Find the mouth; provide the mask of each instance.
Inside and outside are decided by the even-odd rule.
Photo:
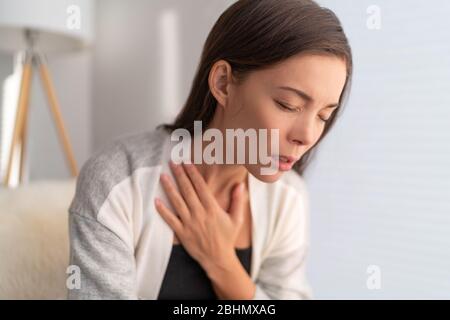
[[[280,156],[274,156],[273,158],[277,163],[278,161],[278,166],[280,171],[287,171],[291,169],[294,164],[298,159],[290,156],[278,155]]]

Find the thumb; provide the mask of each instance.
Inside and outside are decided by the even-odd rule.
[[[239,183],[233,190],[232,198],[231,202],[230,211],[229,213],[232,220],[237,227],[240,227],[243,222],[245,201],[244,192],[245,186],[244,188],[244,183]]]

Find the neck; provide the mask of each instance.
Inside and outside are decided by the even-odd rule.
[[[206,164],[203,160],[201,164],[195,164],[196,167],[206,182],[206,183],[216,198],[229,198],[234,187],[239,183],[243,183],[247,184],[247,180],[248,172],[244,165],[240,164],[226,164],[224,159],[224,164]],[[225,137],[225,129],[215,124],[214,119],[208,128],[214,128],[220,130],[223,137]],[[201,136],[193,138],[202,140],[201,147],[202,145],[202,156],[206,147],[209,142],[204,142]],[[194,141],[192,141],[191,148],[191,162],[194,163]],[[225,159],[226,142],[224,138],[223,154]]]

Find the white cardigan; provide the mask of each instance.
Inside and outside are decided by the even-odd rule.
[[[98,152],[85,163],[78,178],[76,194],[69,209],[70,249],[70,264],[78,266],[81,273],[81,288],[68,290],[68,299],[157,299],[170,257],[174,233],[153,206],[156,195],[172,208],[159,182],[160,173],[164,172],[173,177],[168,164],[171,149],[175,143],[162,128],[150,131],[123,136]],[[308,192],[302,177],[290,170],[274,183],[267,184],[248,174],[249,191],[252,220],[252,251],[250,275],[256,286],[255,299],[312,299],[312,291],[305,277],[306,255],[309,244],[309,213]]]

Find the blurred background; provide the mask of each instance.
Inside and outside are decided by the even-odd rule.
[[[445,0],[422,1],[416,0],[321,0],[317,3],[333,10],[341,20],[353,50],[355,68],[351,96],[337,125],[320,146],[317,155],[304,176],[309,188],[311,207],[311,247],[308,258],[308,275],[316,299],[450,299],[450,2]],[[158,124],[172,120],[187,97],[206,37],[218,17],[234,1],[218,0],[144,0],[50,1],[39,0],[47,24],[53,16],[54,32],[64,32],[81,43],[79,48],[47,54],[47,61],[62,116],[78,168],[97,150],[120,135],[152,129]],[[46,191],[63,209],[73,192],[73,182],[41,82],[36,71],[32,79],[29,99],[28,138],[23,181],[26,191],[18,195],[18,179],[0,190],[0,297],[37,297],[42,291],[32,291],[28,284],[38,285],[39,279],[19,274],[11,256],[11,246],[18,252],[21,246],[49,230],[43,219],[31,238],[28,227],[16,217],[46,198],[38,193]],[[19,52],[0,51],[0,93],[2,98],[0,108],[0,172],[3,180],[6,173],[16,105],[10,101],[18,92],[14,81],[20,78]],[[29,10],[33,1],[1,0],[0,5],[0,25],[12,17],[5,13],[19,6],[15,13],[19,20],[37,12]],[[29,259],[29,263],[20,270],[26,274],[41,270],[50,263],[40,260],[47,252]],[[43,279],[57,273],[55,284],[68,275],[55,269],[42,275]],[[63,291],[60,287],[47,294],[57,296]],[[12,277],[21,284],[23,288],[14,287]],[[12,225],[18,226],[23,234],[13,231]],[[39,248],[44,251],[49,247],[44,241]],[[53,238],[67,240],[62,233]],[[68,247],[63,245],[59,249],[63,254]],[[78,16],[80,24],[72,23]]]

